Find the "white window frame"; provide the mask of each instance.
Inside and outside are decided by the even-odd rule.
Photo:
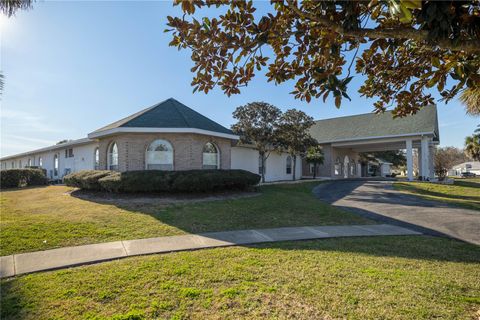
[[[118,171],[119,163],[119,161],[118,156],[119,158],[118,144],[114,141],[112,142],[111,142],[107,150],[107,154],[108,170],[117,171]],[[116,155],[113,153],[114,149],[115,146],[116,151]]]
[[[154,139],[147,147],[145,153],[145,170],[153,170],[174,171],[174,151],[173,144],[169,141],[165,139]],[[166,146],[166,150],[148,150],[154,148],[156,148],[161,145]],[[153,158],[158,158],[157,163],[152,162],[148,161]],[[165,157],[166,161],[160,160]]]
[[[217,145],[212,142],[206,142],[202,150],[202,168],[206,170],[211,170],[220,169],[220,151]],[[212,165],[205,164],[205,162],[206,158],[211,157],[209,156],[213,154],[215,155],[215,167]],[[207,152],[205,152],[207,145],[211,145],[216,151],[215,153]]]

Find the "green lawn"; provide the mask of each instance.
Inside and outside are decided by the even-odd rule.
[[[64,270],[33,274],[2,281],[2,319],[131,319],[376,319],[475,319],[480,313],[480,247],[452,240],[419,236],[403,237],[350,238],[268,244],[249,247],[233,247],[130,258]]]
[[[394,184],[394,187],[398,190],[418,195],[428,199],[444,202],[472,209],[480,210],[480,178],[474,179],[455,179],[454,184],[452,185],[447,185],[431,183],[413,182],[399,182]]]
[[[0,197],[1,211],[0,255],[41,250],[58,247],[127,239],[143,238],[212,231],[290,226],[352,224],[364,224],[373,222],[322,203],[312,195],[311,190],[318,182],[264,186],[260,189],[261,195],[249,198],[182,204],[165,205],[154,201],[143,203],[124,201],[109,203],[85,200],[69,195],[70,188],[62,186],[52,186],[2,192]]]

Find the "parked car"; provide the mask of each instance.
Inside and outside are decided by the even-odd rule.
[[[471,172],[463,172],[461,175],[461,177],[465,178],[469,178],[476,177],[476,174]]]

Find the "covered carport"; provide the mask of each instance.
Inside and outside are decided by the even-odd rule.
[[[358,157],[358,153],[369,152],[405,150],[407,162],[407,180],[414,180],[414,163],[413,150],[417,148],[419,175],[423,180],[432,180],[434,176],[434,161],[435,149],[439,142],[439,134],[437,112],[436,106],[427,106],[418,111],[415,115],[410,115],[403,118],[395,118],[389,111],[382,114],[364,114],[316,121],[310,132],[313,137],[322,145],[325,155],[324,166],[329,167],[323,172],[331,172],[331,178],[342,178],[359,177],[358,169],[356,175],[339,175],[335,167],[339,162],[339,158],[344,157],[344,159]]]

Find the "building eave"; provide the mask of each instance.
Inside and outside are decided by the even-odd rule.
[[[88,134],[88,138],[93,139],[123,133],[189,133],[205,135],[218,137],[225,138],[233,140],[239,140],[240,137],[236,135],[218,132],[201,129],[193,128],[160,128],[138,127],[119,127],[115,128],[109,129],[103,131],[95,132]]]
[[[63,149],[69,147],[83,145],[91,144],[97,142],[93,139],[87,138],[83,138],[81,139],[73,140],[71,141],[59,144],[30,151],[12,155],[0,158],[0,161],[4,161],[21,157],[29,156],[35,154],[46,152]]]

